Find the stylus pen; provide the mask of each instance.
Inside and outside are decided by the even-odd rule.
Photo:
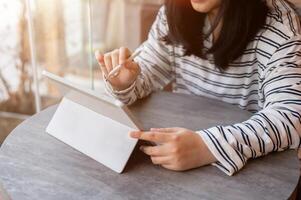
[[[141,52],[141,50],[139,50],[137,51],[130,56],[125,62],[116,66],[108,75],[107,78],[114,77],[118,75],[120,70],[123,66],[124,63],[132,61],[134,58],[138,56]]]

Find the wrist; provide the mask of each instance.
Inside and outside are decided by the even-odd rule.
[[[121,92],[126,90],[132,87],[133,83],[134,85],[136,81],[136,77],[134,80],[129,83],[128,83],[124,85],[120,85],[122,86],[115,85],[110,82],[109,82],[111,85],[113,90],[117,92]]]
[[[105,84],[107,89],[109,92],[110,93],[114,96],[115,95],[126,95],[130,93],[134,90],[136,83],[136,81],[134,81],[131,85],[126,88],[122,90],[120,90],[113,88],[113,86],[107,81],[106,80],[106,84]]]
[[[217,162],[217,160],[210,150],[207,145],[204,141],[202,137],[199,135],[197,136],[199,136],[202,155],[202,163],[203,161],[202,165],[206,165],[211,164]]]

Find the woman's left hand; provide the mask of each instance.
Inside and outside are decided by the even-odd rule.
[[[140,131],[130,132],[131,137],[151,142],[155,142],[158,146],[141,146],[140,149],[146,154],[150,156],[153,163],[157,165],[160,165],[168,169],[178,171],[182,171],[190,169],[195,168],[216,162],[216,158],[212,154],[202,139],[198,134],[193,131],[187,129],[181,128],[154,128],[147,132]]]

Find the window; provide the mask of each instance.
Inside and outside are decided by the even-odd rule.
[[[0,36],[1,40],[0,47],[0,128],[9,124],[13,127],[22,120],[30,116],[36,112],[58,102],[62,95],[56,86],[46,81],[41,74],[41,70],[47,70],[65,78],[79,85],[101,91],[103,90],[102,76],[94,57],[94,52],[97,48],[102,52],[107,52],[124,45],[133,50],[146,39],[150,27],[163,0],[0,0]],[[34,74],[37,74],[35,83]],[[15,123],[10,123],[11,119]]]

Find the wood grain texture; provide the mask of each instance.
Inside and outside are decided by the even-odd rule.
[[[0,179],[11,198],[16,200],[39,199],[117,199],[169,199],[173,200],[180,199],[272,199],[288,199],[296,187],[299,177],[299,164],[296,151],[289,151],[272,154],[263,158],[249,161],[246,167],[234,176],[229,177],[215,167],[209,166],[184,172],[175,172],[166,170],[158,166],[154,166],[146,156],[136,149],[131,158],[124,173],[120,175],[110,170],[93,160],[45,133],[45,129],[54,112],[56,107],[52,107],[34,116],[17,127],[8,137],[2,146],[0,152]],[[161,92],[135,104],[131,109],[136,116],[140,119],[145,129],[152,127],[180,126],[196,130],[216,125],[229,124],[243,121],[249,118],[250,114],[227,104],[210,99]]]

